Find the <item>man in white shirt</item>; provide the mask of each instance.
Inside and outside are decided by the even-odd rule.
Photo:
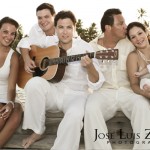
[[[27,139],[23,140],[23,147],[27,148],[36,141],[39,140],[44,133],[45,129],[45,114],[47,110],[54,111],[61,111],[64,113],[64,117],[61,122],[58,129],[56,139],[53,146],[50,150],[78,150],[79,146],[81,131],[83,126],[83,122],[84,110],[87,97],[89,95],[88,88],[89,87],[94,90],[96,90],[101,87],[105,79],[103,75],[99,69],[99,64],[96,58],[90,59],[86,54],[87,50],[89,53],[94,51],[90,44],[78,38],[73,38],[75,33],[76,25],[76,19],[74,15],[71,11],[60,11],[56,16],[54,22],[55,26],[55,30],[57,34],[59,40],[58,45],[60,47],[61,51],[66,52],[67,56],[74,57],[71,55],[85,54],[81,59],[81,61],[76,61],[80,59],[74,61],[70,60],[67,64],[64,75],[61,81],[57,83],[51,83],[40,77],[35,77],[28,81],[25,87],[26,95],[26,101],[25,105],[23,125],[23,129],[30,129],[34,131]]]
[[[33,72],[33,68],[35,68],[35,62],[30,58],[29,54],[30,46],[32,45],[36,45],[40,47],[47,47],[53,45],[57,45],[58,41],[58,39],[56,35],[55,34],[54,23],[55,11],[54,6],[48,3],[43,3],[37,7],[36,12],[37,17],[38,21],[38,24],[35,24],[31,29],[29,35],[29,37],[24,38],[18,43],[17,48],[18,51],[22,53],[21,54],[23,58],[26,72],[31,73]]]
[[[105,80],[104,84],[100,90],[95,92],[89,97],[87,101],[85,113],[84,124],[85,144],[86,150],[112,150],[111,144],[108,137],[106,136],[103,138],[98,135],[108,135],[107,125],[106,127],[106,121],[112,118],[116,113],[119,110],[123,111],[126,116],[131,120],[131,124],[135,135],[140,135],[135,137],[135,142],[133,149],[136,150],[141,150],[150,149],[150,146],[147,139],[145,139],[148,133],[147,129],[149,129],[150,121],[150,109],[149,100],[145,97],[134,93],[131,89],[126,70],[126,59],[130,51],[134,50],[134,48],[131,44],[126,38],[126,26],[125,21],[122,15],[122,12],[118,9],[109,9],[105,11],[105,12],[101,20],[101,27],[103,35],[95,39],[90,43],[93,48],[97,51],[104,49],[112,48],[119,49],[119,58],[117,63],[110,63],[104,62],[100,64],[100,68],[104,74]],[[144,144],[141,142],[144,141]]]

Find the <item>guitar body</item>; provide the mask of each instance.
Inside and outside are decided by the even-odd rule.
[[[47,48],[42,48],[33,45],[31,48],[31,52],[30,50],[29,54],[32,60],[34,60],[37,67],[35,69],[33,74],[31,74],[27,73],[24,69],[24,62],[22,56],[20,56],[18,77],[18,81],[17,83],[19,87],[24,88],[24,87],[28,80],[32,78],[32,77],[39,76],[53,83],[58,82],[63,78],[65,70],[66,64],[59,64],[48,66],[49,67],[45,70],[42,70],[40,67],[42,59],[47,57],[49,59],[56,58],[64,56],[66,56],[66,51],[62,49],[58,49],[60,48],[57,46],[51,46]]]

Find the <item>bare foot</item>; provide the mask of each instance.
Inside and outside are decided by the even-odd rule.
[[[35,142],[39,140],[43,137],[41,134],[32,133],[30,136],[23,140],[22,145],[24,148],[27,148]]]

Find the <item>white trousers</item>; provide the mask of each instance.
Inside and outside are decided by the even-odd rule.
[[[39,77],[34,77],[28,82],[25,88],[26,96],[27,96],[25,104],[24,118],[23,123],[23,129],[30,129],[34,131],[35,133],[39,134],[43,134],[45,130],[45,114],[47,110],[56,111],[63,111],[64,113],[64,117],[61,122],[58,128],[57,135],[56,139],[53,146],[50,150],[78,150],[79,146],[81,130],[83,126],[83,118],[84,114],[85,104],[87,97],[87,93],[86,93],[82,91],[74,91],[68,88],[60,83],[56,84],[53,84],[48,82],[44,79]]]
[[[107,136],[103,137],[101,136],[107,134],[108,132],[106,124],[106,121],[113,117],[115,115],[116,111],[121,109],[126,116],[131,120],[131,123],[133,130],[134,133],[140,135],[135,138],[133,150],[149,150],[150,148],[149,139],[146,139],[146,135],[150,132],[150,107],[149,100],[143,97],[132,92],[132,90],[124,88],[120,88],[119,90],[109,89],[100,89],[100,91],[98,91],[92,94],[88,99],[86,106],[84,122],[84,128],[85,144],[86,150],[112,150],[111,144],[108,139]],[[97,133],[98,134],[99,134],[97,138],[96,140]],[[143,140],[146,143],[142,143]]]

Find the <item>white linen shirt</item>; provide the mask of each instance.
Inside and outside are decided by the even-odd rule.
[[[67,86],[73,90],[79,91],[79,90],[83,91],[84,90],[88,90],[88,87],[94,90],[96,90],[101,87],[105,79],[103,75],[100,70],[98,60],[94,58],[92,60],[95,67],[99,74],[99,81],[98,81],[95,83],[90,82],[87,75],[87,69],[82,66],[80,61],[69,62],[67,66],[66,67],[64,76],[61,82],[65,84],[65,86]],[[89,54],[90,52],[94,52],[93,48],[91,47],[89,43],[86,42],[81,39],[73,39],[72,47],[68,50],[67,51],[67,55],[69,56],[73,55],[82,54],[86,53],[88,50]]]
[[[57,45],[58,43],[58,39],[56,35],[48,36],[43,31],[39,26],[40,25],[36,24],[31,28],[29,35],[29,37],[22,38],[19,42],[16,49],[20,54],[20,48],[26,48],[30,50],[31,50],[31,46],[30,48],[31,45],[36,45],[40,47],[45,48],[53,45]]]
[[[126,60],[128,55],[131,51],[135,49],[135,48],[127,38],[120,40],[117,44],[114,49],[118,49],[119,51],[119,57],[117,61],[115,62],[110,61],[110,63],[106,62],[108,61],[100,62],[99,60],[100,65],[100,69],[104,75],[105,79],[105,81],[102,87],[103,88],[119,89],[121,87],[125,87],[130,88],[130,84],[128,78],[126,70]],[[103,50],[107,49],[102,46],[98,44],[98,39],[104,35],[101,35],[90,42],[91,46],[93,47],[95,51]]]
[[[58,43],[58,38],[56,34],[51,36],[47,36],[43,30],[42,30],[38,24],[35,24],[31,29],[29,33],[29,37],[25,37],[20,40],[16,48],[16,50],[20,53],[21,53],[20,50],[20,48],[26,48],[30,50],[31,50],[31,46],[30,48],[31,45],[36,45],[40,47],[45,48],[53,45],[57,45]],[[80,40],[80,38],[77,34],[77,32],[75,32],[74,36],[75,38],[79,38]]]

